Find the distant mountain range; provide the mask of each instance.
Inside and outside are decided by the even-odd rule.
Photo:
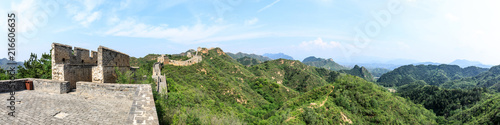
[[[463,59],[458,59],[454,61],[449,64],[456,65],[457,65],[463,68],[470,66],[475,66],[483,68],[490,68],[493,66],[489,65],[485,65],[477,61],[471,61]]]
[[[247,57],[251,58],[256,59],[261,62],[272,60],[274,60],[270,58],[265,56],[253,54],[250,54],[239,52],[235,54],[229,52],[225,53],[234,59],[238,59],[242,58]]]
[[[306,58],[301,62],[307,65],[313,66],[321,68],[324,68],[330,70],[337,71],[342,70],[346,70],[350,68],[346,67],[345,67],[337,63],[331,59],[331,58],[327,60],[327,59],[318,58],[313,56],[311,56]]]
[[[0,66],[2,69],[6,69],[8,65],[7,63],[11,62],[7,59],[5,58],[2,59],[0,59]],[[20,65],[23,65],[23,62],[17,62],[17,63],[16,67]]]
[[[363,63],[340,63],[343,65],[351,67],[352,66],[357,65],[366,67],[368,69],[381,68],[393,70],[398,67],[411,64],[414,65],[440,65],[444,63],[428,62],[420,62],[409,60],[401,59],[397,59],[399,60],[394,60],[385,62]],[[470,66],[474,66],[484,68],[490,68],[493,66],[483,64],[477,61],[471,61],[463,59],[458,59],[454,61],[448,64],[451,65],[457,65],[461,67],[461,68],[465,68]]]
[[[440,64],[442,65],[407,65],[399,67],[389,72],[382,75],[377,81],[381,85],[388,87],[397,87],[411,83],[419,80],[423,80],[426,84],[439,86],[440,85],[451,80],[455,80],[475,76],[483,72],[488,71],[488,68],[482,68],[471,66],[473,67],[462,68],[456,65]]]
[[[290,56],[283,53],[271,54],[273,53],[266,53],[262,55],[270,58],[273,59],[281,59],[279,58],[283,59],[294,60],[293,57]]]

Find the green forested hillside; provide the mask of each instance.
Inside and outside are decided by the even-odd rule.
[[[479,74],[479,75],[472,77],[460,79],[452,81],[445,83],[441,86],[445,88],[456,88],[467,89],[477,87],[482,87],[489,88],[498,92],[500,92],[500,65],[492,67],[487,71]]]
[[[375,77],[380,77],[384,74],[392,70],[388,69],[382,68],[367,68],[368,71]]]
[[[271,58],[260,55],[252,54],[250,54],[239,52],[235,54],[227,52],[226,54],[234,59],[238,59],[242,58],[247,57],[251,58],[256,59],[261,62],[263,62],[267,61],[272,60]]]
[[[403,98],[395,96],[385,90],[385,89],[363,79],[350,75],[343,74],[333,83],[307,92],[295,98],[288,101],[277,111],[276,115],[268,119],[271,121],[277,121],[278,124],[436,124],[436,116],[431,112],[427,110],[420,105],[417,105]]]
[[[160,54],[149,54],[144,57],[137,58],[135,57],[130,57],[130,65],[133,66],[139,66],[140,64],[144,64],[148,62],[146,61],[154,61],[156,62],[158,56],[159,58]]]
[[[350,68],[348,68],[343,66],[337,63],[331,59],[326,60],[328,59],[317,58],[313,56],[311,56],[306,58],[301,62],[303,63],[310,66],[316,66],[314,67],[324,68],[330,70],[337,71],[342,70],[346,70]]]
[[[253,58],[247,57],[246,56],[241,58],[236,59],[237,61],[238,62],[242,64],[242,65],[249,66],[259,64],[262,62],[258,60]]]
[[[339,72],[345,73],[360,77],[365,79],[366,80],[370,81],[374,81],[374,78],[372,74],[364,67],[360,67],[357,65],[355,65],[352,69],[348,70],[340,70]]]
[[[435,124],[436,116],[428,110],[424,109],[423,106],[414,104],[403,98],[395,96],[373,83],[351,75],[341,74],[337,72],[305,65],[301,62],[282,59],[269,61],[248,67],[242,65],[223,53],[221,49],[217,48],[202,53],[204,60],[200,63],[185,67],[165,65],[161,72],[167,76],[168,90],[168,98],[165,99],[155,93],[155,101],[161,122],[167,124],[338,124],[342,123],[363,124],[373,123],[384,124]]]
[[[449,89],[439,88],[438,86],[430,85],[426,85],[422,80],[409,84],[404,85],[398,88],[398,92],[397,93],[401,96],[413,101],[414,103],[421,104],[426,108],[434,111],[438,116],[442,116],[447,117],[455,110],[470,107],[483,98],[483,94],[486,90],[482,88],[475,88],[470,90],[454,89]]]
[[[496,94],[483,101],[481,102],[480,102],[472,107],[465,110],[459,112],[447,119],[450,119],[450,124],[493,124],[497,125],[500,124],[500,94]]]
[[[443,64],[441,65],[416,65],[418,66],[410,65],[402,66],[382,75],[377,81],[379,84],[387,87],[400,86],[411,83],[418,80],[422,80],[431,85],[440,85],[448,81],[460,79],[468,77],[472,77],[477,75],[488,70],[489,69],[483,68],[473,67],[461,68],[456,65],[449,65]]]

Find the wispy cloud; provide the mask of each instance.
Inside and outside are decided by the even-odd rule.
[[[274,2],[268,5],[263,8],[262,7],[259,11],[258,9],[258,12],[261,12],[271,7],[275,4],[279,2],[281,0],[275,0]]]
[[[259,20],[258,18],[251,18],[253,19],[245,20],[244,24],[247,25],[252,25],[256,24]]]
[[[327,42],[322,40],[324,39],[321,38],[317,38],[317,39],[310,41],[306,41],[302,42],[299,46],[300,48],[309,49],[319,49],[317,48],[324,49],[331,49],[336,48],[341,46],[341,44],[337,42],[333,41]]]
[[[66,9],[67,9],[69,14],[71,15],[73,20],[79,22],[83,27],[87,27],[93,23],[95,21],[100,19],[103,13],[96,9],[96,8],[102,4],[104,2],[101,0],[84,0],[86,1],[82,1],[79,3],[66,5]]]
[[[218,33],[227,28],[229,26],[222,26],[216,25],[210,26],[200,23],[195,24],[191,26],[170,27],[167,25],[160,25],[158,26],[154,25],[150,25],[138,22],[133,19],[126,19],[104,32],[105,35],[119,36],[128,37],[153,38],[161,38],[169,40],[174,42],[183,43],[203,40],[213,36]]]

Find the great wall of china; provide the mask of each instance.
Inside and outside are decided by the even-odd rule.
[[[57,43],[53,43],[51,54],[52,79],[45,79],[27,78],[12,80],[4,80],[0,81],[0,97],[7,96],[6,92],[15,91],[22,97],[17,97],[21,105],[17,108],[24,112],[23,117],[36,117],[33,119],[20,119],[21,117],[0,118],[0,123],[9,123],[9,121],[16,121],[16,123],[32,123],[36,120],[42,123],[59,124],[63,123],[82,124],[158,124],[158,118],[152,92],[155,91],[167,95],[167,82],[164,74],[161,74],[162,65],[187,66],[201,62],[202,58],[201,54],[206,53],[213,48],[208,49],[199,47],[196,51],[192,50],[184,54],[190,59],[184,60],[171,60],[164,55],[157,57],[157,61],[153,67],[153,73],[152,77],[155,81],[157,88],[153,91],[149,84],[116,84],[117,76],[116,71],[123,72],[136,69],[136,67],[132,68],[129,63],[130,59],[129,55],[120,52],[100,45],[96,51],[90,51],[86,49]],[[28,82],[31,82],[34,91],[25,91]],[[105,113],[101,115],[94,115],[86,110],[92,110]],[[22,105],[21,102],[38,105]],[[14,84],[13,88],[7,88],[6,86]],[[48,112],[45,114],[40,114],[35,112]],[[43,100],[36,99],[41,97]]]
[[[117,78],[116,69],[121,72],[124,72],[131,69],[128,55],[102,46],[98,47],[97,51],[91,51],[89,56],[89,50],[85,49],[57,43],[53,43],[51,52],[52,74],[52,80],[46,79],[27,78],[12,80],[4,80],[0,81],[0,97],[10,96],[4,92],[16,91],[18,103],[17,108],[20,113],[21,117],[12,117],[0,118],[0,123],[9,123],[13,121],[17,124],[43,123],[52,124],[149,124],[154,125],[158,124],[158,118],[150,84],[119,84],[115,83]],[[25,91],[27,84],[31,82],[34,91]],[[5,87],[13,84],[14,88],[7,87]],[[1,108],[3,114],[5,108]]]

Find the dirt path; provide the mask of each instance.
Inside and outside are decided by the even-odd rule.
[[[321,107],[326,103],[326,102],[328,98],[328,95],[325,100],[318,106]],[[332,89],[327,95],[331,94],[333,91]]]

